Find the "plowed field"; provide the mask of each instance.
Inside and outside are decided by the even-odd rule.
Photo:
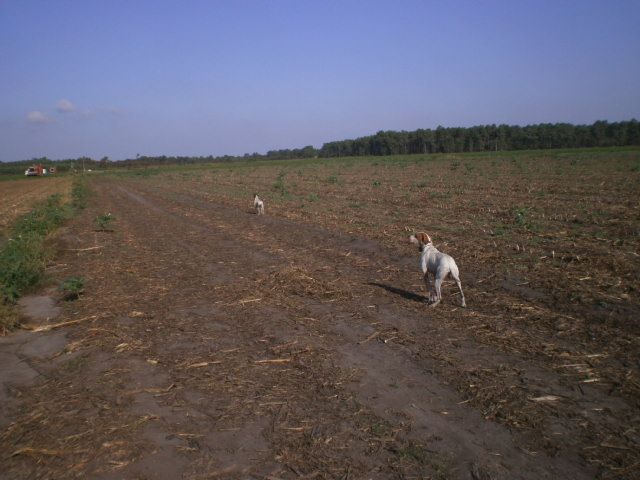
[[[539,154],[491,157],[420,157],[255,164],[144,171],[90,179],[90,205],[59,235],[61,254],[48,272],[52,279],[83,276],[87,287],[79,300],[63,303],[63,315],[54,322],[76,322],[44,332],[23,332],[0,339],[0,357],[16,374],[4,382],[0,423],[0,478],[192,478],[331,478],[544,479],[639,478],[640,452],[639,230],[640,152],[609,153]],[[418,251],[406,241],[411,231],[428,231],[437,247],[453,256],[459,265],[468,308],[461,308],[454,283],[445,282],[443,303],[430,309],[418,267]],[[250,207],[254,191],[265,199],[266,215],[256,216]],[[110,212],[113,231],[95,231],[95,217]]]

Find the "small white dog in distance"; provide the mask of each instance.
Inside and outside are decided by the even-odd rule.
[[[409,237],[410,242],[417,245],[421,253],[420,262],[426,287],[429,293],[429,299],[433,308],[442,301],[441,285],[449,273],[456,282],[461,294],[461,306],[466,308],[466,303],[459,276],[459,271],[454,259],[450,256],[439,251],[433,244],[429,235],[423,232],[419,232]],[[431,283],[430,275],[435,276],[435,292],[433,291]]]
[[[260,199],[257,193],[255,194],[254,195],[254,207],[258,215],[264,215],[264,204],[263,200]]]

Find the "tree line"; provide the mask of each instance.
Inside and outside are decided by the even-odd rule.
[[[0,163],[0,174],[19,174],[30,165],[39,163],[45,166],[55,165],[59,171],[80,171],[89,169],[96,170],[117,167],[122,167],[230,162],[241,160],[281,160],[318,157],[323,158],[353,156],[368,156],[473,152],[509,150],[601,147],[640,145],[640,122],[633,120],[617,122],[597,121],[591,125],[576,125],[565,123],[526,125],[528,126],[490,125],[467,127],[438,127],[434,129],[420,129],[413,131],[379,131],[374,135],[325,143],[319,150],[310,145],[301,148],[270,150],[266,154],[248,153],[241,156],[144,156],[113,162],[107,157],[97,160],[86,157],[53,161],[45,157],[16,162]]]
[[[350,140],[335,141],[324,144],[319,152],[319,157],[358,156],[474,152],[509,150],[623,146],[632,145],[640,145],[640,122],[633,120],[618,122],[597,121],[591,125],[574,125],[566,123],[527,125],[529,126],[488,125],[465,128],[458,127],[452,128],[420,129],[413,131],[380,131],[373,135]]]

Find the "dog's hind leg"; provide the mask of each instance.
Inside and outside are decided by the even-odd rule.
[[[442,298],[441,290],[441,286],[443,281],[443,277],[437,273],[435,277],[435,293],[436,297],[435,302],[430,305],[434,307],[439,304]]]
[[[451,274],[455,281],[459,289],[461,296],[461,305],[462,307],[466,307],[466,303],[464,294],[462,289],[461,282],[458,275],[454,275],[452,271],[452,274]]]

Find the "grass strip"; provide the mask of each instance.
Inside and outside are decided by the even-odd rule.
[[[89,194],[89,190],[83,177],[79,179],[74,181],[72,188],[72,194],[71,192],[72,199],[71,206],[77,211],[85,208]]]
[[[47,263],[55,253],[46,243],[47,237],[73,215],[75,211],[84,208],[88,195],[88,190],[83,180],[75,181],[72,191],[72,200],[70,204],[64,204],[61,194],[56,194],[35,205],[34,209],[17,220],[12,229],[6,242],[0,246],[0,307],[0,328],[11,328],[16,325],[17,319],[10,307],[29,289],[37,285],[41,280]]]
[[[40,279],[46,263],[50,257],[50,253],[44,243],[48,234],[61,225],[70,215],[70,209],[62,203],[62,198],[60,194],[55,194],[37,206],[30,212],[19,219],[14,226],[8,240],[0,252],[0,292],[4,303],[14,303],[25,290],[37,284]]]

